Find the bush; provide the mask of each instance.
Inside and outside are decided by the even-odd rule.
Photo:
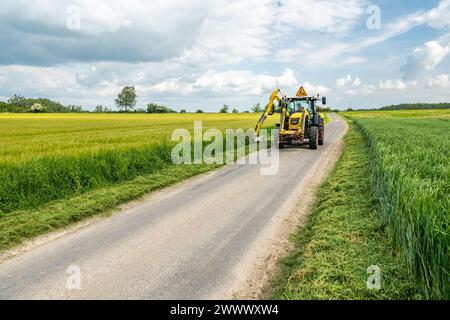
[[[155,104],[157,103],[149,103],[147,106],[147,113],[175,113],[177,112],[173,110],[166,106]]]
[[[10,107],[8,103],[0,101],[0,112],[9,112]]]
[[[31,106],[31,112],[36,113],[45,112],[46,110],[46,108],[40,104],[36,103]]]

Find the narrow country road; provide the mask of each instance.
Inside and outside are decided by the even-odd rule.
[[[314,164],[327,155],[344,134],[347,125],[339,118],[332,114],[332,120],[326,127],[326,144],[315,151],[302,147],[292,147],[280,150],[280,170],[276,176],[260,176],[260,167],[256,165],[232,165],[161,192],[156,196],[112,216],[65,235],[5,261],[0,264],[0,299],[193,299],[230,298],[240,284],[252,273],[254,260],[266,238],[266,231],[283,219],[283,207],[313,168]],[[66,282],[73,280],[67,271],[80,271],[81,289],[69,290]]]

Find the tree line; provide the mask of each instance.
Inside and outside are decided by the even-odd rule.
[[[354,109],[356,108],[349,108],[345,111],[369,111],[382,110],[386,111],[393,110],[409,110],[430,109],[449,109],[450,107],[450,103],[407,103],[409,104],[404,103],[406,104],[401,104],[384,106],[380,108],[376,108],[364,109],[360,108]]]
[[[7,102],[0,101],[0,113],[4,112],[15,113],[72,113],[91,112],[78,105],[65,105],[47,98],[28,98],[18,95],[14,95],[7,100]],[[135,88],[132,86],[126,86],[121,91],[115,100],[116,110],[103,105],[97,105],[92,112],[102,113],[127,113],[131,112],[136,113],[150,113],[154,114],[161,113],[178,113],[176,111],[167,106],[152,102],[147,104],[146,108],[136,108],[137,100],[137,96]],[[228,113],[230,109],[228,105],[223,105],[218,112],[223,113]],[[259,103],[252,108],[253,112],[258,112],[262,111]],[[197,109],[194,113],[204,113],[203,109]],[[232,113],[240,113],[237,109],[233,107]],[[187,113],[187,109],[182,109],[179,113]],[[245,111],[247,114],[249,111]]]
[[[14,95],[5,102],[0,101],[0,112],[21,113],[26,113],[30,112],[35,113],[65,113],[90,112],[81,106],[75,105],[65,105],[47,98],[28,98],[18,95]],[[95,106],[94,112],[102,113],[115,112],[122,112],[126,113],[130,112],[141,113],[178,113],[176,111],[167,106],[158,104],[153,102],[149,103],[145,108],[136,108],[137,100],[136,89],[132,86],[126,86],[121,91],[115,100],[117,111],[102,105]],[[360,110],[403,110],[426,109],[445,109],[450,108],[450,103],[416,103],[412,104],[402,104],[385,106],[380,108],[366,109],[358,109],[348,108],[347,111]],[[239,109],[233,108],[230,112],[230,107],[225,104],[217,111],[220,113],[239,113]],[[259,102],[248,111],[242,113],[261,113],[264,109]],[[318,112],[327,112],[332,111],[339,112],[339,110],[326,107],[318,107]],[[182,109],[179,113],[187,113],[186,109]],[[195,113],[203,113],[203,110],[199,109]]]
[[[26,98],[22,96],[18,95],[14,95],[9,98],[7,102],[0,101],[0,112],[22,113],[33,112],[67,113],[72,112],[82,112],[84,111],[82,107],[77,105],[62,105],[61,103],[45,98]]]

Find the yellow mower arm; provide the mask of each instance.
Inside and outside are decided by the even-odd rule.
[[[262,125],[269,115],[272,115],[274,112],[275,101],[276,101],[280,102],[281,100],[279,96],[280,91],[281,90],[277,89],[271,95],[269,102],[266,107],[266,110],[265,110],[257,123],[255,130],[256,136],[259,136]]]

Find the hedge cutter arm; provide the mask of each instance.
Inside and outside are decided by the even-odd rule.
[[[255,129],[255,133],[256,137],[258,137],[260,133],[261,128],[264,122],[267,118],[268,116],[272,115],[275,111],[275,103],[276,101],[281,102],[281,98],[279,97],[280,91],[280,89],[276,89],[271,95],[269,102],[267,105],[265,110],[258,121]]]

